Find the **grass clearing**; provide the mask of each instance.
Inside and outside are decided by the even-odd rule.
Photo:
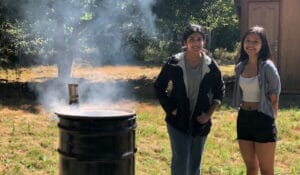
[[[0,152],[0,169],[1,175],[26,174],[47,174],[56,175],[58,172],[58,134],[57,121],[53,120],[49,120],[49,114],[41,108],[39,114],[34,114],[25,111],[11,110],[5,107],[0,110],[1,114],[0,119],[1,137],[0,141],[1,145]],[[137,121],[138,126],[136,130],[136,145],[138,150],[136,154],[136,175],[162,175],[170,173],[170,151],[169,142],[164,121],[164,114],[159,105],[155,103],[151,104],[147,103],[136,103],[136,111],[138,116]],[[232,175],[245,174],[245,170],[238,148],[236,140],[235,126],[236,112],[234,109],[223,107],[214,114],[213,121],[213,126],[205,147],[203,158],[203,174],[215,175],[217,174]],[[300,135],[300,114],[299,110],[289,109],[282,109],[279,113],[279,117],[277,121],[279,133],[279,139],[276,151],[276,174],[288,174],[295,175],[300,172]]]
[[[29,101],[21,101],[21,105],[13,106],[13,102],[8,105],[0,98],[0,175],[54,175],[58,174],[58,161],[59,155],[57,151],[58,145],[58,133],[57,120],[53,120],[53,114],[49,113],[40,105]],[[136,171],[136,175],[163,175],[170,174],[170,158],[171,153],[170,148],[169,141],[164,120],[164,113],[157,101],[152,99],[144,100],[135,100],[137,101],[123,102],[115,102],[115,106],[130,108],[136,110],[137,115],[136,142],[137,151],[135,165]],[[213,115],[213,125],[206,144],[203,159],[203,175],[242,175],[246,174],[244,165],[239,152],[236,140],[236,117],[237,111],[225,104]],[[298,175],[300,172],[300,115],[299,107],[300,101],[300,96],[283,96],[281,99],[280,109],[277,121],[279,135],[279,139],[276,150],[275,170],[277,175]],[[117,80],[124,79],[134,79],[142,77],[149,79],[155,77],[160,69],[159,67],[143,67],[138,66],[132,69],[124,66],[121,70],[112,67],[94,68],[95,74],[98,74],[96,68],[110,75],[102,79],[98,79],[87,74],[84,69],[75,71],[75,76],[81,76],[80,74],[86,73],[84,76],[95,81],[105,81],[105,78]],[[38,80],[42,80],[44,76],[48,79],[56,76],[55,69],[48,66],[45,70],[39,70],[40,74],[35,73],[27,77],[23,74],[24,79],[21,81]],[[32,105],[38,110],[29,110]],[[33,67],[31,71],[38,71]],[[14,103],[19,103],[17,98]],[[123,75],[122,72],[128,72]]]

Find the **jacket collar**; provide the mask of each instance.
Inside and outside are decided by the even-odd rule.
[[[187,92],[188,92],[187,78],[186,73],[185,63],[184,58],[185,52],[181,52],[173,56],[178,60],[178,64],[181,68],[183,72],[183,77],[185,85]],[[201,70],[202,71],[201,78],[202,80],[203,78],[206,74],[210,72],[210,70],[209,66],[212,62],[212,59],[203,52],[202,51],[203,57],[203,62]]]
[[[212,62],[212,59],[204,53],[203,54],[203,58],[202,71],[202,75],[206,75],[205,74],[210,72],[210,70],[209,66]],[[183,69],[185,70],[184,52],[181,52],[173,56],[178,60],[178,65]]]

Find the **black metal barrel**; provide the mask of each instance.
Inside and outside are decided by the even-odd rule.
[[[135,142],[136,114],[132,112],[113,110],[101,110],[103,111],[77,112],[79,113],[65,112],[57,112],[56,114],[59,119],[58,128],[59,126],[59,146],[58,150],[59,154],[59,174],[62,175],[135,175],[135,158],[134,156],[136,151]]]

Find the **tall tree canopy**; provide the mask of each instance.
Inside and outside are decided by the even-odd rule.
[[[212,38],[212,44],[210,49],[214,49],[218,47],[226,48],[233,51],[235,43],[239,38],[238,22],[235,11],[234,6],[234,0],[165,0],[163,1],[158,1],[154,7],[154,11],[157,15],[157,23],[159,27],[162,31],[169,31],[171,36],[177,38],[176,34],[180,32],[187,24],[191,23],[195,23],[204,25],[207,29],[207,30],[213,34]],[[228,33],[231,38],[228,41]]]
[[[72,60],[76,57],[85,57],[97,63],[123,61],[133,57],[137,59],[145,60],[153,57],[165,57],[171,53],[178,49],[177,41],[179,32],[189,23],[200,23],[207,27],[212,39],[210,45],[212,50],[215,48],[220,47],[232,50],[239,37],[237,21],[234,9],[234,0],[166,0],[162,1],[154,0],[58,0],[26,0],[22,1],[12,0],[0,0],[0,21],[2,25],[0,29],[0,45],[1,51],[0,56],[1,62],[13,63],[16,62],[51,62],[62,64],[66,61]]]

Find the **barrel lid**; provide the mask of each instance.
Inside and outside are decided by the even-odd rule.
[[[107,109],[89,110],[73,110],[69,109],[71,110],[63,110],[55,112],[56,115],[60,118],[70,118],[79,119],[77,118],[84,119],[89,119],[93,118],[94,119],[99,118],[103,119],[104,118],[128,118],[136,115],[134,111],[127,110],[123,110],[117,109],[118,110],[112,109]]]

